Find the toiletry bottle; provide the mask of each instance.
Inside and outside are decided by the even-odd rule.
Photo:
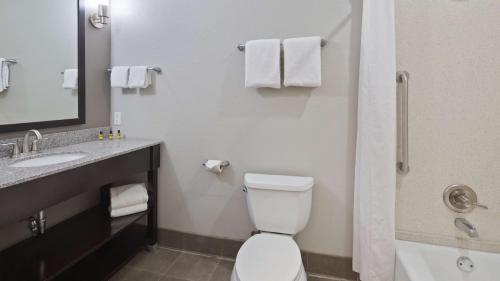
[[[113,132],[111,129],[108,136],[109,140],[113,140],[114,137]]]
[[[104,140],[104,135],[102,131],[100,131],[98,137],[98,138],[100,141]]]
[[[119,130],[117,130],[117,139],[121,139],[122,138],[121,131]]]

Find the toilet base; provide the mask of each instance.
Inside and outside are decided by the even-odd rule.
[[[307,281],[307,274],[305,270],[303,265],[301,265],[301,266],[300,272],[296,279],[292,280],[272,280],[275,281]],[[240,280],[237,275],[236,272],[236,268],[233,268],[230,281],[268,281],[266,280]]]

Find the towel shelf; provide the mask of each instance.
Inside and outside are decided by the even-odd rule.
[[[148,67],[148,71],[153,71],[159,74],[162,74],[162,68],[160,67]],[[108,69],[105,71],[110,72],[112,71],[112,69]]]
[[[237,46],[238,50],[244,52],[245,50],[245,44],[241,44]],[[326,46],[328,42],[326,40],[322,39],[321,40],[321,47],[322,47]],[[281,47],[283,47],[283,44],[281,44]]]

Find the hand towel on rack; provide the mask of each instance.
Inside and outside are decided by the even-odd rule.
[[[280,57],[281,48],[279,39],[265,39],[261,40],[248,41],[245,46],[245,88],[259,88],[264,87],[277,88],[281,88]]]
[[[146,187],[142,182],[137,184],[130,184],[117,187],[110,188],[110,209],[118,209],[135,205],[146,203],[148,202],[148,195]]]
[[[112,68],[110,78],[111,87],[114,88],[126,88],[128,87],[129,77],[129,71],[130,67],[128,66],[116,66]]]
[[[130,88],[146,88],[150,86],[152,82],[151,78],[151,74],[148,70],[148,66],[134,66],[130,68],[128,86]]]
[[[63,77],[64,75],[63,81],[64,79],[62,87],[65,89],[70,89],[74,90],[78,89],[78,69],[66,69],[64,72]]]
[[[7,60],[3,58],[0,58],[0,92],[2,92],[7,89],[10,85],[9,84],[9,74],[10,76],[9,66]]]
[[[110,216],[113,218],[129,215],[141,212],[146,211],[148,207],[147,203],[143,203],[143,204],[132,205],[132,206],[116,209],[111,209],[110,207]]]
[[[302,38],[294,38],[283,40],[284,54],[284,67],[285,71],[284,78],[284,86],[313,87],[318,87],[322,85],[321,74],[321,37],[304,37]]]

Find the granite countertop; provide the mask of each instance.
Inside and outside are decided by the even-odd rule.
[[[85,142],[56,148],[44,149],[39,153],[14,159],[8,158],[0,158],[0,189],[6,188],[15,185],[72,169],[97,162],[152,146],[162,143],[161,141],[155,140],[127,138],[127,139],[108,141],[110,140]],[[88,155],[80,159],[63,163],[38,167],[19,168],[9,167],[13,163],[27,159],[39,157],[44,155],[61,154],[67,153],[83,153]]]

